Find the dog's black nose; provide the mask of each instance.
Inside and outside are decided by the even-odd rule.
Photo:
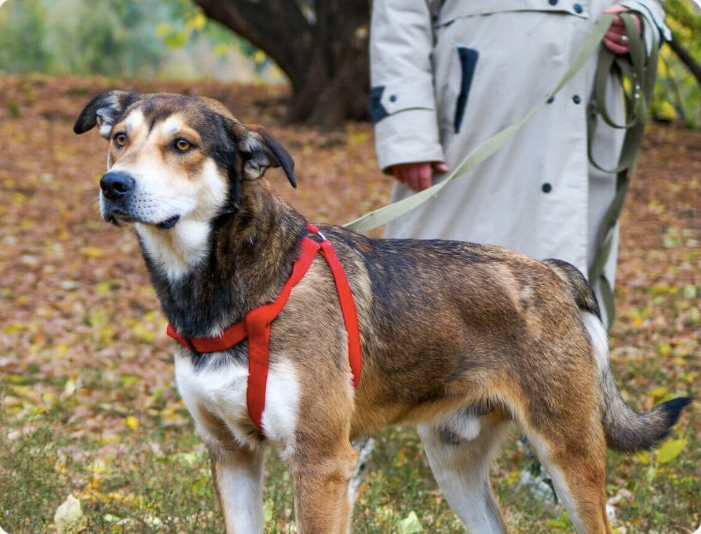
[[[128,173],[120,171],[113,171],[105,174],[100,181],[100,185],[103,195],[107,198],[114,201],[118,200],[126,196],[134,190],[136,183],[133,177]]]

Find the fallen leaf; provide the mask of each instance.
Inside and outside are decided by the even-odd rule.
[[[660,447],[657,453],[657,463],[662,464],[666,464],[672,462],[682,451],[687,442],[687,439],[680,439],[676,440],[672,440],[665,443]]]
[[[416,534],[423,531],[423,527],[420,522],[414,510],[412,510],[406,518],[399,521],[397,525],[397,530],[398,534]]]
[[[140,424],[139,419],[133,415],[129,415],[131,416],[127,416],[124,420],[124,423],[130,430],[135,431],[139,428]]]
[[[57,509],[54,516],[54,522],[58,534],[75,534],[80,530],[83,514],[80,501],[70,494],[66,499]]]

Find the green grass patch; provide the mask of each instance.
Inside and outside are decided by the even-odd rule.
[[[70,494],[80,501],[84,517],[82,521],[83,532],[100,534],[224,532],[223,521],[213,489],[207,453],[189,423],[172,426],[163,415],[165,409],[180,412],[183,406],[166,408],[162,399],[174,397],[175,391],[159,392],[154,410],[128,413],[103,407],[95,413],[117,418],[119,430],[97,436],[88,432],[65,432],[75,400],[60,397],[65,384],[53,383],[33,384],[45,388],[41,409],[16,408],[0,411],[0,525],[11,534],[55,533],[54,512]],[[610,454],[607,495],[614,500],[617,518],[613,525],[623,534],[643,533],[676,534],[694,529],[701,520],[697,497],[701,492],[701,440],[697,431],[701,423],[698,405],[694,405],[675,429],[665,449],[636,455]],[[436,485],[414,429],[401,427],[379,433],[359,491],[354,515],[353,532],[359,534],[463,533],[464,529]],[[492,468],[492,482],[509,528],[515,533],[572,532],[571,522],[563,510],[536,498],[529,490],[517,484],[521,473],[531,462],[516,430]],[[283,463],[272,450],[267,455],[264,506],[268,534],[295,533],[292,483]],[[6,396],[18,395],[29,383],[17,380],[5,385]],[[654,380],[664,378],[645,363],[645,373]],[[625,392],[632,400],[642,393],[637,386]],[[109,389],[94,376],[89,387]],[[661,386],[652,397],[670,394]],[[676,394],[682,386],[669,385]]]

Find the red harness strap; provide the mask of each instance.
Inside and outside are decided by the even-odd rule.
[[[278,297],[274,302],[257,307],[247,313],[243,321],[236,323],[225,329],[218,338],[187,338],[177,333],[170,323],[167,328],[167,335],[178,341],[187,348],[198,353],[209,353],[223,351],[231,348],[248,338],[248,348],[249,370],[247,390],[247,401],[249,416],[263,435],[261,419],[265,404],[265,398],[269,361],[269,345],[271,325],[283,309],[293,287],[305,276],[318,251],[324,257],[333,275],[348,336],[349,361],[353,376],[353,386],[357,388],[361,375],[362,359],[358,317],[351,289],[342,266],[330,242],[313,225],[308,225],[307,230],[323,239],[320,243],[308,237],[302,241],[300,258],[293,264],[292,274],[283,287]]]

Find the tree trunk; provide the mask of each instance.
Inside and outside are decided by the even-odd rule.
[[[292,91],[287,117],[289,121],[332,127],[347,119],[366,120],[369,86],[368,38],[370,13],[368,0],[321,0],[314,2],[307,0],[196,0],[208,17],[223,24],[262,50],[277,63],[290,80]]]

